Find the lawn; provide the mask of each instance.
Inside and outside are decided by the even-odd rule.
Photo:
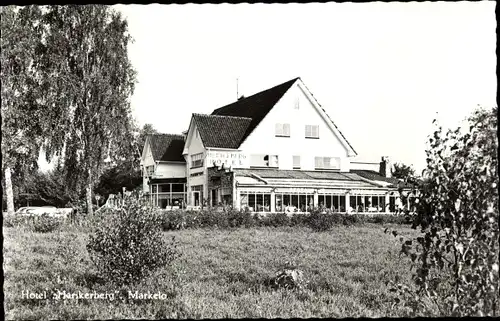
[[[410,279],[408,259],[399,256],[399,245],[394,237],[383,233],[385,225],[367,224],[363,226],[347,227],[339,226],[328,232],[314,232],[308,228],[240,228],[232,230],[199,229],[165,232],[164,237],[177,239],[182,256],[170,267],[161,271],[139,284],[125,288],[118,288],[99,278],[85,248],[87,235],[76,230],[43,234],[27,232],[18,228],[4,228],[4,306],[7,319],[79,319],[156,318],[239,318],[378,317],[402,316],[405,312],[399,307],[392,308],[391,293],[385,283],[397,275],[404,279]],[[294,261],[303,272],[309,282],[305,290],[273,290],[266,283],[286,261]],[[71,293],[114,293],[114,300],[109,296],[103,299],[55,299],[52,294],[64,291]],[[161,299],[130,299],[127,291],[142,293],[161,293]],[[33,293],[47,293],[47,299],[30,299],[21,297],[24,290]],[[416,233],[407,226],[394,225],[403,234]]]

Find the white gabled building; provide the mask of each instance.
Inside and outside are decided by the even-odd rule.
[[[368,169],[356,169],[356,163],[351,164],[352,157],[358,155],[337,127],[309,91],[299,77],[212,111],[211,115],[193,114],[187,131],[184,136],[174,135],[153,135],[148,137],[143,151],[144,189],[155,203],[162,208],[180,203],[180,194],[172,194],[173,184],[184,184],[183,202],[191,207],[206,205],[214,206],[228,204],[240,209],[247,208],[255,212],[305,211],[312,206],[323,206],[341,212],[393,212],[398,204],[398,188],[409,188],[390,176],[388,159],[383,158],[379,172]]]

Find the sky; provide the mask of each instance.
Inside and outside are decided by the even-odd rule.
[[[238,77],[239,95],[248,96],[299,76],[357,152],[356,160],[378,162],[383,155],[389,156],[392,162],[401,162],[413,166],[419,173],[425,166],[426,137],[433,132],[432,121],[436,116],[443,127],[455,127],[479,105],[490,108],[496,104],[496,35],[495,2],[484,2],[364,3],[258,4],[118,5],[112,6],[127,18],[134,43],[129,46],[129,57],[138,74],[138,82],[131,101],[134,116],[139,124],[150,123],[162,133],[180,133],[187,130],[192,113],[210,113],[214,109],[235,101],[237,97],[236,82]]]

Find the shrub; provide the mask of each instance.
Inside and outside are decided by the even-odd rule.
[[[311,228],[315,231],[321,232],[322,231],[327,231],[331,229],[334,225],[335,224],[336,214],[325,213],[321,213],[321,212],[317,210],[313,210],[308,215],[307,221],[310,228]]]
[[[124,198],[124,203],[117,208],[108,208],[103,211],[103,217],[94,228],[89,238],[87,249],[91,258],[101,276],[117,284],[128,284],[142,279],[149,275],[156,270],[167,265],[178,255],[174,238],[170,244],[163,239],[160,225],[161,221],[161,216],[156,208],[148,204],[146,200],[140,199],[133,196]]]
[[[232,209],[224,213],[225,216],[226,214],[229,227],[243,227],[248,228],[256,225],[254,221],[250,212],[248,211],[240,211]]]
[[[8,215],[8,214],[3,216],[3,226],[8,227],[18,227],[26,224],[26,217],[18,215]]]
[[[348,226],[363,224],[363,223],[367,222],[367,215],[361,214],[349,214],[347,215],[343,215],[343,219],[342,221],[343,225]]]
[[[52,232],[56,230],[62,226],[63,219],[59,218],[50,217],[46,214],[39,216],[30,216],[27,218],[27,222],[30,229],[34,232],[43,233],[47,233]]]
[[[159,216],[160,216],[159,223],[164,231],[173,230],[177,230],[182,229],[186,227],[186,212],[180,211],[181,210],[171,211],[161,211],[160,209]]]
[[[267,226],[277,227],[284,226],[290,226],[291,221],[287,214],[285,213],[267,213],[266,216],[262,218],[262,225]]]
[[[457,129],[444,132],[440,126],[429,140],[429,147],[427,151],[427,167],[424,172],[424,179],[419,188],[412,193],[416,196],[416,214],[413,221],[413,228],[422,230],[423,236],[407,239],[401,237],[401,252],[409,256],[414,266],[413,278],[416,289],[415,294],[406,285],[398,284],[393,288],[403,299],[397,299],[413,309],[414,313],[433,314],[427,303],[432,301],[441,315],[462,316],[498,316],[500,307],[499,288],[499,221],[497,112],[499,108],[495,107],[492,111],[478,110],[468,119],[469,125],[468,130]],[[398,232],[392,231],[396,237]]]
[[[52,232],[60,228],[64,219],[51,217],[46,214],[44,214],[40,216],[14,215],[7,215],[3,217],[3,225],[7,227],[22,227],[30,231],[41,233],[47,233]]]
[[[308,226],[309,223],[308,222],[309,216],[304,214],[301,214],[293,213],[290,218],[290,225],[293,226]]]

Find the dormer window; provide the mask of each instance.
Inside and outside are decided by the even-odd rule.
[[[275,136],[278,137],[290,137],[290,124],[287,124],[277,123],[275,127]]]
[[[317,125],[306,125],[305,128],[305,138],[319,138],[319,126]]]

